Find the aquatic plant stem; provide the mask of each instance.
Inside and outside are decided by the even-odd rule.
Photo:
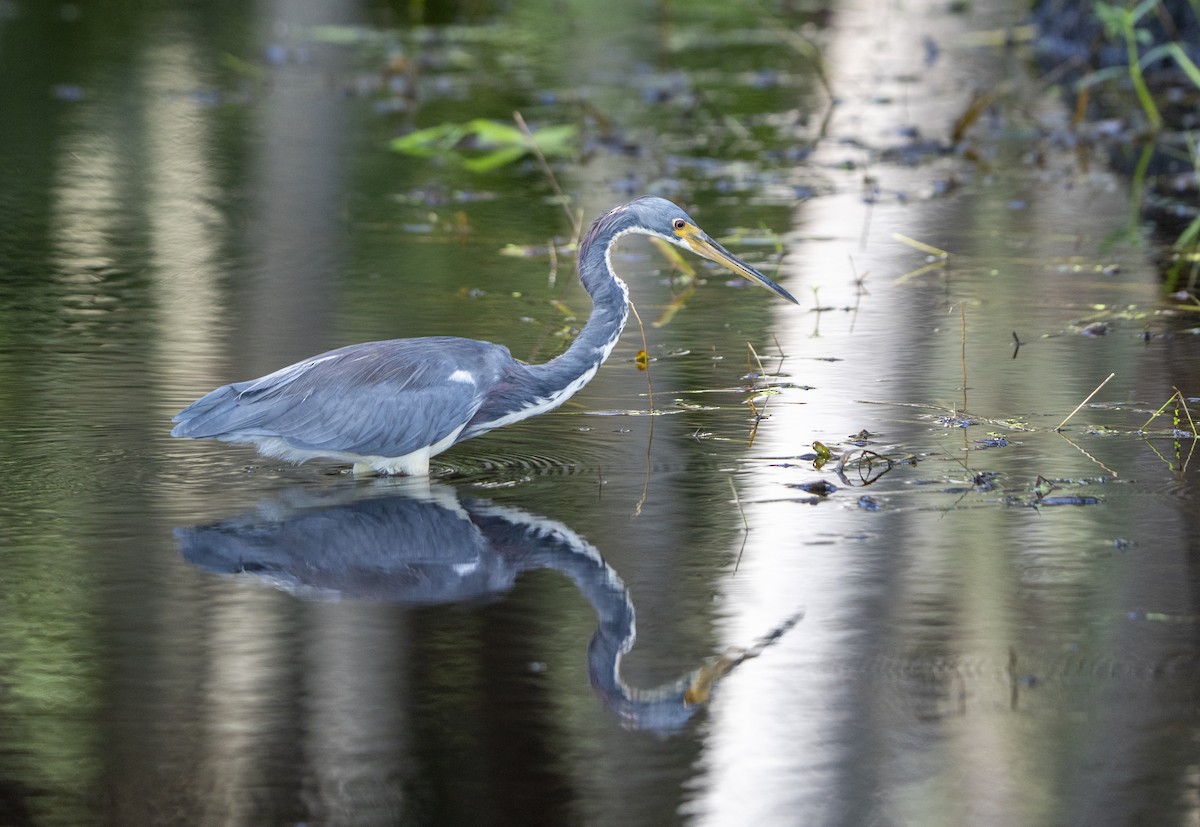
[[[1113,372],[1102,382],[1077,406],[1054,430],[1061,430],[1069,420],[1093,398],[1111,379],[1115,377],[1115,372]]]
[[[526,139],[529,149],[534,155],[540,168],[557,196],[571,226],[573,231],[573,242],[577,243],[582,234],[582,216],[572,212],[569,206],[569,200],[560,186],[543,152],[536,142],[532,133],[520,112],[516,110],[513,114],[514,120]]]
[[[1139,238],[1140,218],[1144,183],[1148,168],[1154,154],[1154,143],[1148,142],[1143,147],[1138,163],[1131,180],[1130,191],[1130,213],[1128,237],[1135,241]]]
[[[753,398],[746,401],[755,415],[755,422],[748,441],[748,447],[752,447],[757,433],[757,429],[759,424],[762,420],[766,413],[766,409],[769,402],[769,396],[764,402],[761,412],[753,403]],[[755,349],[751,343],[747,341],[748,357],[747,373],[753,372],[753,367],[748,361],[752,355],[758,367],[757,377],[761,377],[765,375],[765,369]]]
[[[898,241],[918,250],[941,259],[947,259],[951,253],[945,250],[926,243],[897,232],[892,232],[892,239]]]
[[[918,277],[934,269],[947,266],[951,254],[947,251],[897,232],[892,232],[892,239],[924,253],[931,257],[923,266],[900,276],[894,280],[894,285],[899,285]]]
[[[961,336],[961,358],[962,380],[962,392],[963,396],[962,405],[962,412],[964,413],[968,410],[967,395],[967,374],[966,351],[967,343],[966,330],[965,305],[960,302]]]
[[[648,346],[643,323],[631,297],[628,301],[628,305],[637,322],[642,342],[642,353],[647,354],[645,370],[647,383],[649,406],[649,410],[652,424],[655,410],[650,368],[650,361],[648,355]]]
[[[1195,423],[1191,415],[1190,410],[1187,405],[1186,399],[1180,390],[1176,387],[1173,388],[1180,400],[1180,403],[1188,420],[1190,431],[1194,437],[1197,432]]]
[[[744,530],[743,541],[739,551],[738,556],[735,562],[734,572],[738,572],[737,571],[744,552],[750,528],[740,501],[732,475],[728,478],[734,500],[743,523]]]
[[[1118,478],[1118,472],[1108,467],[1102,462],[1081,447],[1062,432],[1058,432],[1060,437],[1064,439],[1071,446],[1081,453],[1088,459],[1097,465],[1114,478]]]
[[[645,369],[648,393],[649,407],[649,430],[647,438],[643,487],[642,493],[634,508],[633,517],[639,516],[648,498],[648,494],[651,471],[651,455],[656,414],[654,403],[653,390],[650,371],[646,337],[643,323],[633,301],[629,298],[628,305],[637,322],[642,340],[642,352],[647,354]]]
[[[1124,23],[1124,33],[1127,49],[1130,77],[1137,97],[1150,123],[1151,130],[1156,134],[1162,130],[1162,117],[1147,86],[1141,69],[1137,36],[1135,28],[1135,14],[1140,17],[1136,12],[1126,12]],[[1148,8],[1152,8],[1149,4],[1143,3]]]
[[[1175,400],[1179,400],[1187,417],[1189,425],[1192,434],[1197,434],[1196,427],[1185,399],[1182,393],[1177,387],[1173,387],[1173,394],[1163,404],[1143,425],[1139,430],[1144,431],[1149,424],[1156,418]]]

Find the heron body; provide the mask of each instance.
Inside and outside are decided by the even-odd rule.
[[[424,337],[355,344],[318,355],[254,380],[227,384],[205,395],[176,415],[172,436],[214,439],[255,446],[261,454],[295,462],[321,457],[354,464],[355,473],[428,475],[430,459],[456,443],[558,407],[590,381],[617,343],[628,316],[628,289],[612,270],[610,252],[617,240],[630,232],[656,236],[718,262],[795,303],[789,293],[711,240],[678,206],[658,197],[644,197],[616,208],[597,220],[579,247],[579,276],[593,303],[593,312],[580,334],[562,355],[543,364],[522,364],[502,345],[456,337]]]

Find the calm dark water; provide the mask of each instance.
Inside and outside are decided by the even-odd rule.
[[[110,10],[13,2],[0,12],[0,466],[0,824],[1194,824],[1200,811],[1200,583],[1192,438],[1171,432],[1170,413],[1138,432],[1177,388],[1190,398],[1200,370],[1192,318],[1163,300],[1148,251],[1117,238],[1130,216],[1125,184],[1047,138],[1068,116],[1028,71],[1028,55],[991,47],[985,33],[1020,20],[1020,9],[962,14],[877,2],[804,18],[710,4],[665,22],[646,4],[536,4],[499,12],[434,8],[421,26],[369,6],[163,4]],[[239,447],[170,440],[169,416],[204,391],[352,341],[443,333],[501,341],[529,361],[558,354],[588,309],[566,251],[545,253],[571,231],[532,162],[476,176],[448,158],[414,159],[388,152],[387,140],[410,129],[485,116],[506,122],[517,108],[534,124],[582,122],[586,163],[556,162],[560,182],[586,217],[649,191],[686,202],[699,222],[803,299],[798,309],[700,267],[704,281],[667,326],[648,328],[654,417],[632,327],[596,379],[563,410],[465,444],[440,457],[433,482],[355,480],[327,465],[284,466]],[[679,289],[651,246],[626,242],[615,257],[649,326]],[[963,153],[931,151],[978,87],[1003,92]],[[821,136],[828,101],[797,32],[819,47],[838,103]],[[1056,427],[1110,372],[1116,377],[1059,432]],[[829,445],[835,458],[816,468],[812,443]],[[936,261],[899,235],[951,253]]]

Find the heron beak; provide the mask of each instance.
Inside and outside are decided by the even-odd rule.
[[[768,289],[777,295],[794,303],[800,303],[789,292],[766,276],[731,253],[701,230],[693,225],[689,225],[676,231],[676,235],[696,254],[715,262],[740,275]]]

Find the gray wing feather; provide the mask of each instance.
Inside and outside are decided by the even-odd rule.
[[[352,345],[300,362],[259,379],[227,385],[212,391],[178,414],[172,435],[253,442],[256,438],[277,437],[300,449],[349,452],[366,456],[401,456],[441,440],[471,419],[512,360],[507,348],[489,343],[451,337],[427,337]],[[457,372],[460,380],[469,375],[472,381],[454,381],[449,378]]]

